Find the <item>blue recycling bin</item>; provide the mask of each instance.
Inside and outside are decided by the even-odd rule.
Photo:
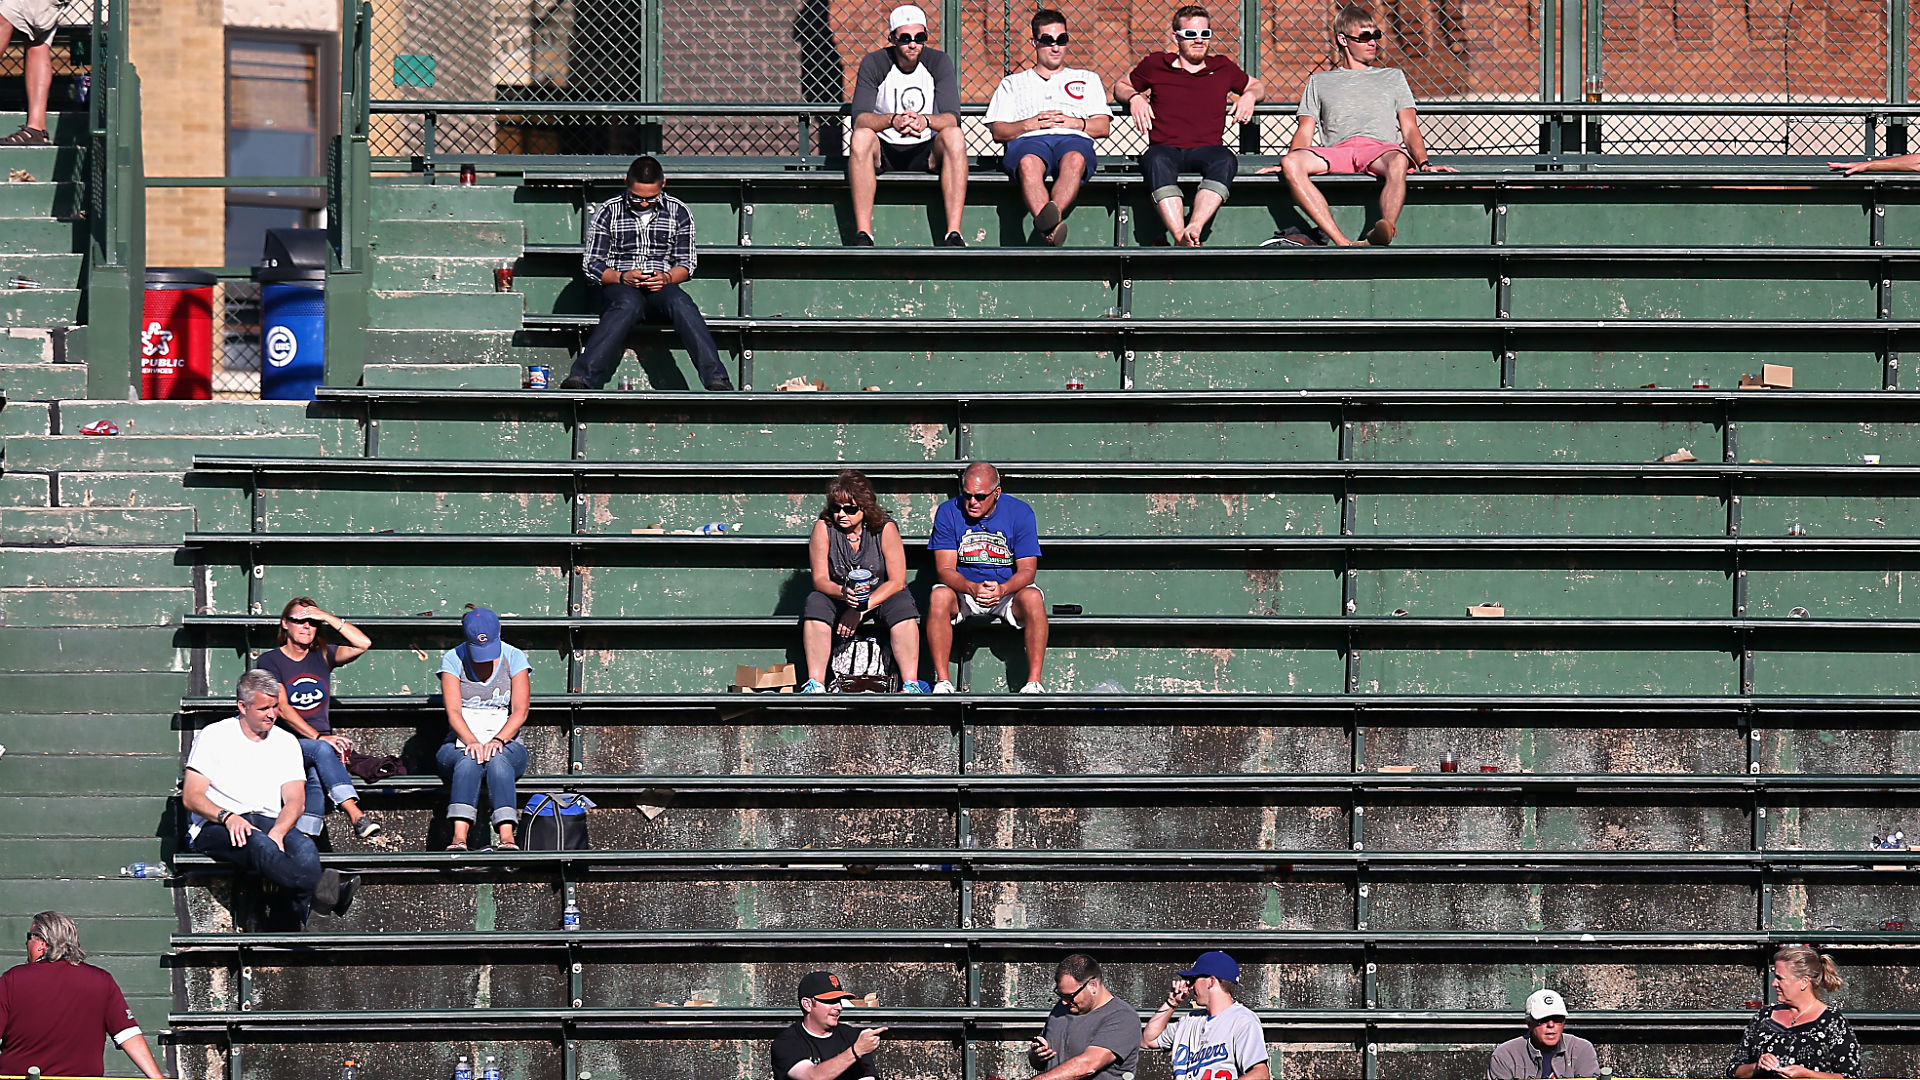
[[[263,399],[312,401],[325,376],[325,299],[323,279],[269,282],[262,285],[262,346],[261,395]]]

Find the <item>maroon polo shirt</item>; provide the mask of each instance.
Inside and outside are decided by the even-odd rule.
[[[62,960],[20,964],[0,975],[0,1071],[0,1075],[22,1076],[29,1067],[38,1067],[44,1076],[98,1077],[104,1075],[104,1047],[107,1037],[137,1026],[119,987],[108,972],[87,964],[74,965]]]
[[[1182,149],[1220,146],[1226,121],[1226,106],[1229,94],[1244,91],[1250,78],[1234,61],[1224,56],[1208,55],[1201,72],[1192,74],[1180,65],[1174,52],[1152,52],[1142,59],[1127,79],[1136,91],[1150,91],[1155,120],[1150,135],[1150,143]]]

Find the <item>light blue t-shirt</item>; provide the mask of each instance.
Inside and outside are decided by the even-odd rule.
[[[489,679],[479,680],[467,665],[467,645],[463,644],[445,652],[437,673],[454,674],[460,681],[462,710],[486,709],[508,710],[511,704],[511,683],[514,676],[524,671],[531,671],[527,654],[513,645],[501,642],[501,654]]]

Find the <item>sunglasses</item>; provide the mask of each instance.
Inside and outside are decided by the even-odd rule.
[[[630,194],[625,197],[628,205],[636,209],[648,209],[658,203],[662,196],[658,195],[650,197],[635,196]]]
[[[293,625],[299,625],[311,627],[318,627],[322,625],[320,621],[312,619],[289,619],[288,622]]]
[[[1175,31],[1175,36],[1184,40],[1210,40],[1213,35],[1211,28],[1182,28]]]
[[[1056,990],[1056,995],[1062,1002],[1069,1001],[1075,998],[1090,985],[1090,980],[1084,982],[1078,987],[1070,991]]]
[[[858,504],[850,503],[848,504],[837,504],[832,508],[835,513],[846,514],[853,514],[861,511],[861,507]]]
[[[902,33],[891,36],[890,40],[896,45],[919,44],[925,44],[928,40],[929,35],[925,30],[911,35]]]
[[[962,499],[968,502],[983,502],[994,496],[998,490],[997,488],[984,493],[975,493],[963,491],[961,494]]]
[[[1069,44],[1070,36],[1067,32],[1056,35],[1039,34],[1033,39],[1036,45],[1043,47],[1065,46]]]
[[[1376,29],[1349,35],[1341,35],[1351,41],[1362,43],[1379,42],[1383,36],[1382,31]]]

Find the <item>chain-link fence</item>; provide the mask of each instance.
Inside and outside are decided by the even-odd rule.
[[[51,52],[53,80],[49,93],[49,107],[56,110],[85,108],[90,85],[90,29],[81,26],[57,31]],[[0,51],[0,111],[23,111],[26,103],[24,79],[26,51],[22,35],[14,32],[6,49]],[[92,5],[88,5],[84,16],[76,10],[76,17],[90,16]]]
[[[398,0],[375,6],[371,63],[373,98],[393,102],[581,103],[580,111],[437,116],[432,149],[437,154],[628,154],[656,148],[675,155],[836,155],[845,145],[847,120],[832,113],[851,100],[861,57],[885,45],[887,0],[727,0]],[[1876,0],[1554,0],[1551,14],[1539,0],[1376,0],[1385,63],[1403,68],[1422,102],[1531,102],[1555,88],[1561,43],[1548,16],[1555,13],[1593,68],[1568,81],[1604,102],[1876,102],[1886,100],[1889,12]],[[1820,154],[1860,152],[1861,122],[1823,119],[1811,110],[1807,117],[1611,117],[1603,124],[1608,152]],[[1309,75],[1330,65],[1335,0],[1290,4],[1213,4],[1214,51],[1237,59],[1265,80],[1268,101],[1292,102]],[[962,99],[977,112],[1002,76],[1032,64],[1031,2],[960,0],[957,6],[925,2],[932,42],[958,59]],[[1166,48],[1173,4],[1161,0],[1104,0],[1092,5],[1063,4],[1073,39],[1067,63],[1096,71],[1110,86],[1148,52]],[[1539,116],[1478,114],[1428,116],[1428,144],[1447,154],[1530,152],[1538,147]],[[425,128],[421,114],[375,116],[372,150],[388,157],[423,153]],[[617,108],[632,101],[737,108],[738,115],[647,117]],[[1285,147],[1295,126],[1289,115],[1262,117],[1259,144],[1270,153]],[[1103,153],[1135,155],[1145,142],[1121,117]],[[753,105],[822,106],[815,117],[753,115]],[[982,122],[968,118],[969,146],[977,154],[995,151]]]
[[[212,390],[216,398],[259,398],[261,390],[261,343],[260,284],[245,280],[227,280],[216,286],[214,305]]]

